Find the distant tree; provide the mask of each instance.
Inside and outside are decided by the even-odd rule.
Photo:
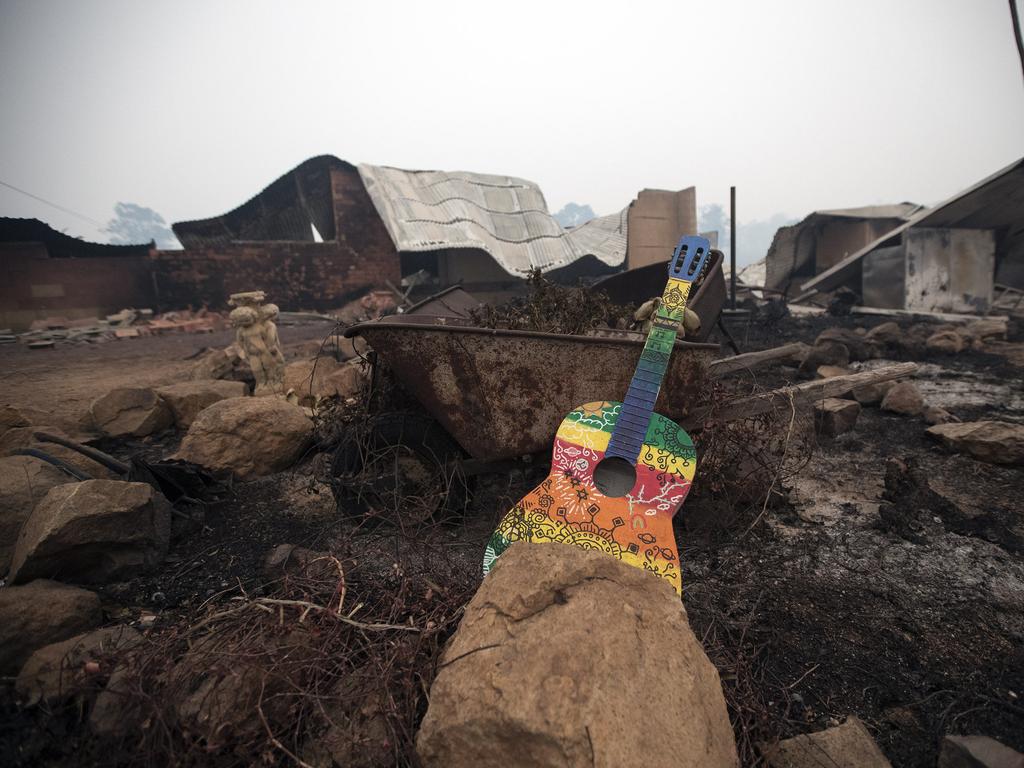
[[[565,205],[562,209],[553,215],[553,216],[563,228],[577,227],[595,218],[597,216],[588,204],[581,205],[571,202]]]
[[[729,218],[723,206],[717,203],[700,206],[698,218],[698,232],[718,232],[718,248],[728,253],[730,231],[729,230]]]
[[[158,248],[173,249],[182,247],[163,218],[155,210],[132,203],[118,202],[115,206],[115,217],[110,220],[104,230],[109,236],[109,243],[117,245],[146,243],[153,240]]]

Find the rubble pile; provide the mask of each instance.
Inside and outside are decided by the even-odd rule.
[[[199,334],[212,333],[226,327],[226,320],[223,314],[205,308],[195,311],[190,309],[156,314],[150,309],[125,309],[104,318],[81,318],[72,320],[62,317],[53,317],[34,321],[28,331],[16,334],[6,331],[0,331],[0,343],[22,343],[33,349],[51,348],[56,344],[93,344],[114,340],[138,338],[169,333],[182,333]]]

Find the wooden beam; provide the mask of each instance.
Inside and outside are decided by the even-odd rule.
[[[719,408],[713,415],[717,421],[730,421],[749,418],[776,408],[798,407],[830,397],[838,397],[858,387],[906,377],[915,373],[918,369],[917,364],[908,362],[884,366],[876,369],[788,386],[729,402]],[[697,430],[711,414],[711,409],[703,408],[689,415],[681,422],[685,430]]]
[[[769,362],[790,359],[802,359],[810,347],[802,342],[795,342],[789,344],[761,351],[740,354],[714,361],[708,367],[709,376],[720,377],[741,370],[750,370],[761,366]]]

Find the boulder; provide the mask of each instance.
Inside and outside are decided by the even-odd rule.
[[[10,429],[20,427],[26,427],[30,425],[29,420],[17,409],[9,405],[0,406],[0,435],[2,435]]]
[[[819,334],[815,342],[815,346],[828,341],[840,343],[847,348],[850,361],[864,361],[877,357],[880,350],[881,344],[870,338],[864,333],[858,333],[854,330],[838,327],[834,327],[825,330]]]
[[[923,397],[915,384],[908,381],[901,381],[892,386],[885,395],[881,403],[881,409],[898,414],[912,416],[918,415],[922,412],[924,405]]]
[[[823,341],[812,346],[800,366],[800,372],[807,374],[815,373],[819,367],[826,366],[847,367],[850,361],[849,351],[844,344],[834,341]]]
[[[0,456],[8,456],[21,449],[30,448],[41,450],[86,474],[92,479],[112,479],[118,477],[113,471],[93,460],[69,448],[53,443],[37,440],[34,435],[38,432],[65,438],[70,437],[63,430],[55,426],[45,425],[13,428],[0,436]],[[82,438],[75,437],[76,442],[81,442]]]
[[[1024,768],[1024,755],[990,737],[976,736],[946,736],[943,740],[938,761],[937,768]]]
[[[285,391],[293,390],[300,406],[313,406],[321,398],[336,396],[348,398],[358,395],[366,379],[364,368],[359,361],[340,363],[330,357],[320,357],[319,359],[294,362],[285,367]]]
[[[312,433],[312,422],[302,409],[277,397],[243,398],[221,400],[202,411],[190,427],[175,457],[198,464],[210,470],[230,470],[243,479],[266,475],[286,469],[297,461],[310,444]]]
[[[349,338],[339,335],[334,335],[329,338],[329,342],[335,343],[340,357],[344,360],[359,358],[363,357],[369,351],[369,346],[363,337],[359,336]]]
[[[967,340],[954,330],[943,330],[932,334],[925,340],[925,346],[928,351],[945,354],[955,354],[964,350],[968,345]]]
[[[958,421],[958,419],[946,410],[937,406],[925,406],[922,412],[922,416],[926,423],[930,425],[945,424]]]
[[[0,675],[15,676],[35,649],[63,640],[94,628],[103,621],[99,596],[90,591],[52,581],[38,580],[23,586],[8,586],[0,589]]]
[[[159,432],[172,426],[174,419],[172,411],[166,401],[153,389],[142,387],[125,387],[114,389],[93,402],[89,409],[89,417],[94,428],[106,435],[114,437],[131,436],[141,437]]]
[[[209,350],[195,359],[189,373],[190,380],[216,380],[223,379],[244,380],[245,376],[238,376],[248,368],[248,376],[252,376],[251,369],[246,361],[244,361],[237,347],[232,345],[224,349],[215,349]]]
[[[975,340],[997,339],[1006,340],[1008,332],[1008,319],[1004,317],[999,319],[993,318],[983,318],[969,322],[963,329],[965,334]]]
[[[772,768],[820,768],[825,765],[834,768],[892,768],[890,764],[862,722],[851,714],[843,724],[817,733],[801,735],[783,741],[765,750],[766,764]]]
[[[516,542],[504,553],[467,607],[460,626],[447,647],[430,693],[430,704],[417,738],[417,752],[425,766],[502,766],[621,766],[625,765],[735,767],[738,758],[718,674],[690,629],[682,602],[667,581],[600,552],[557,543],[531,544]]]
[[[861,410],[860,404],[853,400],[834,398],[827,398],[815,404],[815,425],[818,433],[827,437],[833,438],[854,428]]]
[[[38,578],[59,578],[82,583],[103,583],[130,577],[152,570],[161,564],[168,551],[170,535],[170,504],[161,494],[145,483],[103,480],[92,480],[62,485],[52,488],[36,507],[23,527],[16,545],[9,578],[12,583],[23,583]]]
[[[201,380],[182,382],[157,389],[158,394],[166,401],[172,412],[176,427],[187,430],[201,410],[218,401],[235,397],[244,397],[247,393],[247,387],[243,382],[222,380]]]
[[[15,689],[23,703],[30,706],[40,703],[53,704],[68,697],[100,675],[109,675],[113,667],[113,656],[137,646],[142,638],[138,632],[128,626],[116,626],[94,630],[41,648],[35,651],[24,664],[16,680]]]
[[[864,337],[868,340],[880,344],[887,347],[896,347],[902,345],[904,335],[902,330],[896,322],[891,321],[882,323],[869,330]]]
[[[894,387],[896,383],[895,381],[883,381],[854,388],[851,393],[856,401],[862,405],[876,405],[881,403],[888,391]]]
[[[0,575],[6,574],[20,530],[38,502],[55,486],[71,482],[71,478],[49,464],[33,457],[23,456],[0,457]]]
[[[971,422],[940,424],[927,428],[927,434],[938,439],[949,448],[958,452],[966,453],[978,460],[996,464],[1015,465],[1024,465],[1024,425],[1015,423],[996,421]]]
[[[829,365],[819,366],[816,372],[818,378],[826,379],[844,375],[851,373],[850,369],[843,367]]]
[[[300,405],[309,406],[315,404],[316,400],[331,393],[327,384],[328,377],[339,369],[341,364],[332,357],[324,355],[314,359],[302,360],[290,363],[285,367],[284,380],[284,387],[285,393],[292,389],[298,397]]]

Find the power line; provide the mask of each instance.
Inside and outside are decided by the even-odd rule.
[[[19,188],[4,181],[0,180],[0,185],[6,187],[59,210],[84,220],[102,229],[105,228],[106,225],[87,216],[76,212]]]

